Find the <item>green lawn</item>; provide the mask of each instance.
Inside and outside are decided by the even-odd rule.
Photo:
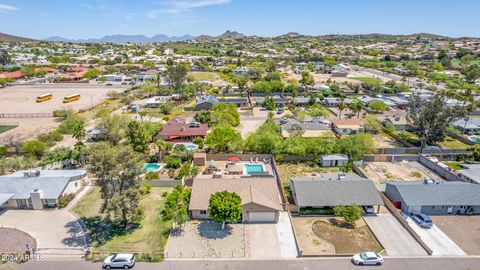
[[[144,217],[136,229],[126,232],[122,231],[117,228],[110,228],[110,232],[103,233],[98,232],[109,225],[102,224],[99,212],[101,201],[99,187],[94,187],[78,204],[74,209],[75,213],[82,217],[89,228],[92,228],[91,238],[94,240],[92,254],[98,254],[98,258],[92,256],[93,260],[102,258],[108,254],[121,252],[128,253],[136,253],[139,261],[162,261],[164,248],[168,237],[171,226],[171,222],[166,222],[161,219],[160,212],[163,207],[163,202],[162,193],[171,190],[171,188],[152,188],[151,192],[144,197],[142,201],[142,205],[144,209]],[[101,242],[96,241],[100,237],[105,240]]]
[[[457,170],[462,170],[465,169],[461,166],[459,165],[464,164],[464,162],[445,162],[443,163],[452,169],[459,171]]]
[[[378,79],[369,77],[352,77],[349,79],[352,79],[368,83],[379,83],[382,82]]]
[[[17,127],[17,125],[0,125],[0,134],[12,129]]]
[[[466,149],[470,147],[466,144],[462,142],[451,137],[447,137],[444,141],[439,143],[439,144],[442,148],[455,149],[461,148],[462,149]]]
[[[190,72],[189,75],[190,76],[196,81],[211,81],[215,79],[216,78],[216,74],[213,72]]]
[[[456,59],[458,60],[453,60],[451,61],[451,65],[454,67],[460,67],[460,60]],[[480,64],[480,60],[474,60],[470,62],[472,63],[470,64]]]

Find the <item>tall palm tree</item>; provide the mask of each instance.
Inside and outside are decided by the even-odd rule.
[[[357,100],[349,104],[349,108],[355,113],[357,114],[357,120],[359,117],[360,113],[361,109],[362,111],[363,105],[360,101]]]
[[[337,107],[338,105],[339,113],[339,119],[341,119],[342,111],[346,109],[347,105],[343,99],[341,99],[338,104]]]
[[[86,135],[85,127],[85,123],[84,121],[80,121],[74,125],[73,130],[72,137],[77,140],[74,147],[79,152],[80,156],[80,163],[83,167],[84,161],[84,154],[85,144],[82,140]]]

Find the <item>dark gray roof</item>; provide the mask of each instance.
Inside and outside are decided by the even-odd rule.
[[[220,102],[225,103],[248,103],[248,99],[246,98],[222,98],[217,100]]]
[[[348,161],[348,155],[342,154],[333,154],[329,155],[323,155],[321,156],[321,160],[344,160]]]
[[[312,177],[290,178],[295,192],[296,200],[299,207],[320,207],[327,206],[348,205],[355,204],[360,206],[375,205],[382,205],[384,204],[373,182],[370,180],[364,178],[351,176],[349,177],[354,180],[337,180],[339,175],[338,175],[334,179],[333,176],[321,177]],[[347,179],[348,179],[350,174],[347,174]]]
[[[328,130],[330,129],[328,125],[322,123],[310,122],[301,122],[297,120],[293,119],[288,119],[288,122],[282,125],[281,124],[281,129],[284,130],[290,130],[292,126],[292,125],[296,125],[300,126],[303,130]]]
[[[412,182],[387,182],[387,190],[389,187],[396,189],[407,205],[426,205],[430,206],[439,205],[480,205],[480,185],[457,181],[450,181],[440,182],[437,184],[425,184],[421,181],[416,181]]]

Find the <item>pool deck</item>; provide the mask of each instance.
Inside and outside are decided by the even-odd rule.
[[[216,161],[217,167],[221,170],[222,174],[222,178],[236,179],[239,178],[247,176],[249,175],[246,172],[246,168],[244,168],[243,172],[244,173],[240,175],[232,174],[228,174],[226,169],[227,167],[227,161],[223,161],[219,160],[221,161]],[[272,165],[264,162],[260,160],[257,163],[255,159],[253,162],[249,161],[241,161],[236,164],[238,164],[247,165],[245,164],[257,165],[261,165],[263,166],[263,170],[264,172],[268,172],[270,175],[274,175]],[[197,176],[197,178],[212,178],[213,176],[214,175],[202,174],[205,170],[205,166],[199,166],[202,173]]]

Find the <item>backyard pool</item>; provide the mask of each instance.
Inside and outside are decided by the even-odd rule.
[[[186,150],[188,150],[192,151],[197,149],[198,147],[197,145],[193,144],[182,144],[185,146]],[[177,145],[179,144],[174,144],[173,147],[174,149],[176,145]]]
[[[264,172],[264,170],[263,165],[253,164],[246,164],[244,165],[247,176],[253,173],[260,173]]]
[[[147,172],[147,173],[150,172],[156,171],[161,169],[162,167],[162,165],[157,163],[145,163],[143,166],[143,170]]]

